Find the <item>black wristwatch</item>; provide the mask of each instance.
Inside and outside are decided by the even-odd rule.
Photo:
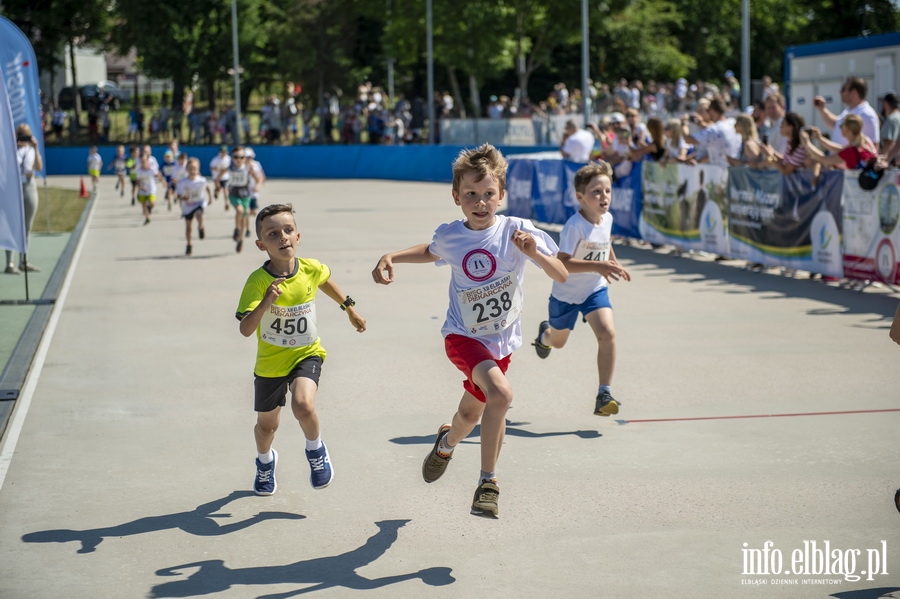
[[[348,295],[344,301],[340,304],[340,308],[344,311],[349,307],[357,305],[356,304],[356,302]]]

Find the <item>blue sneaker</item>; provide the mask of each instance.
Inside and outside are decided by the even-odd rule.
[[[306,449],[306,456],[311,468],[310,482],[313,489],[322,489],[328,486],[333,478],[333,470],[328,452],[324,442],[319,449],[311,451]]]
[[[255,494],[262,496],[269,496],[275,493],[277,486],[275,478],[275,469],[278,455],[274,448],[272,449],[273,459],[269,464],[262,464],[257,457],[256,462],[256,467],[257,471],[253,486]]]

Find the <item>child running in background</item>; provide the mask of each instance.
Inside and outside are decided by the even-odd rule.
[[[117,145],[116,153],[107,170],[114,170],[117,176],[117,181],[115,189],[120,191],[120,197],[124,197],[125,183],[125,179],[127,171],[127,158],[124,145]]]
[[[559,258],[570,273],[568,280],[554,283],[549,301],[549,321],[540,322],[538,335],[533,344],[538,356],[543,359],[548,357],[552,348],[563,348],[577,321],[580,312],[592,329],[598,341],[597,365],[599,376],[599,387],[595,402],[594,414],[604,416],[618,413],[620,403],[611,396],[611,383],[615,362],[615,333],[612,308],[608,296],[608,281],[630,280],[630,274],[618,263],[610,240],[613,218],[609,210],[612,192],[612,166],[600,160],[580,168],[574,176],[574,190],[581,209],[568,219],[560,234]]]
[[[103,162],[102,158],[99,153],[96,146],[90,146],[89,155],[87,161],[87,170],[91,179],[92,187],[92,193],[96,193]]]
[[[163,162],[160,169],[166,183],[165,197],[167,204],[167,209],[171,212],[173,200],[175,196],[175,187],[176,183],[173,179],[172,176],[176,167],[175,156],[172,151],[166,150],[163,157]]]
[[[236,313],[242,334],[246,337],[256,334],[257,354],[255,368],[255,406],[257,421],[254,432],[258,454],[253,488],[257,495],[272,495],[276,490],[275,470],[278,454],[272,446],[288,390],[291,394],[291,409],[306,438],[306,457],[311,468],[310,482],[313,489],[323,489],[331,483],[334,473],[328,451],[321,439],[319,419],[315,407],[315,397],[326,352],[321,345],[317,329],[316,292],[320,290],[346,312],[352,326],[359,332],[365,332],[367,322],[354,310],[355,302],[333,281],[330,269],[318,260],[296,257],[300,236],[291,204],[274,204],[261,209],[256,219],[257,248],[268,253],[268,260],[250,275],[244,286]]]
[[[186,162],[186,176],[178,180],[175,193],[177,199],[181,204],[182,216],[185,220],[186,249],[185,255],[192,255],[192,236],[193,220],[197,219],[198,236],[201,240],[205,238],[203,219],[204,210],[212,200],[212,196],[208,188],[206,179],[200,175],[200,164],[198,159],[192,158]],[[179,156],[179,160],[187,155],[182,152]],[[173,176],[177,175],[177,171]]]
[[[150,218],[156,199],[156,179],[165,182],[157,167],[152,164],[151,159],[152,157],[147,154],[142,154],[139,165],[135,172],[136,174],[138,190],[138,201],[141,205],[143,214],[145,218],[144,225],[150,224]]]
[[[228,201],[235,209],[235,226],[232,239],[236,242],[236,253],[242,251],[244,232],[249,233],[249,215],[251,196],[250,186],[254,181],[258,186],[260,182],[256,174],[249,167],[243,146],[235,146],[232,151],[230,166],[219,170],[217,181],[225,179],[228,192]]]
[[[249,215],[254,217],[258,210],[259,193],[259,189],[266,179],[265,173],[260,162],[256,160],[255,153],[251,147],[245,147],[245,155],[247,156],[248,166],[257,175],[257,179],[251,181],[250,189],[251,193],[250,210]],[[249,230],[246,232],[249,234]]]
[[[422,470],[424,480],[431,484],[443,475],[458,443],[468,436],[481,419],[481,470],[471,509],[473,515],[498,518],[499,488],[495,471],[505,432],[505,417],[514,396],[506,375],[512,352],[522,345],[520,317],[524,299],[523,289],[525,264],[531,260],[555,281],[564,282],[567,276],[565,267],[555,256],[558,248],[547,234],[535,228],[529,220],[495,214],[505,194],[507,162],[500,152],[488,143],[476,149],[462,151],[453,163],[452,196],[466,218],[438,227],[431,242],[381,256],[372,274],[376,284],[393,283],[395,263],[434,263],[451,266],[450,303],[442,329],[447,357],[465,376],[464,393],[451,423],[440,426],[434,446],[425,459]]]
[[[137,171],[140,165],[139,149],[137,145],[132,145],[129,150],[129,156],[126,160],[126,168],[131,184],[131,205],[134,205],[136,201],[136,196],[138,188]]]

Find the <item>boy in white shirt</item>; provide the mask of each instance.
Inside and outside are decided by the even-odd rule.
[[[186,166],[186,177],[177,180],[175,192],[177,200],[181,203],[182,215],[186,224],[186,255],[192,255],[192,231],[193,221],[196,216],[198,231],[198,235],[201,240],[206,236],[203,225],[203,213],[208,204],[213,199],[207,185],[206,179],[200,175],[200,167],[199,160],[191,157]],[[179,155],[179,160],[184,156],[184,152]]]
[[[610,240],[613,218],[609,210],[612,192],[612,169],[608,163],[600,161],[586,165],[577,171],[574,178],[576,197],[581,207],[566,223],[560,234],[559,259],[571,274],[565,282],[554,282],[549,303],[549,321],[540,322],[538,335],[533,344],[538,356],[543,359],[549,356],[551,348],[564,348],[580,312],[593,330],[598,342],[597,362],[599,377],[599,386],[594,413],[603,417],[618,413],[620,403],[612,397],[610,388],[615,360],[615,333],[612,309],[608,295],[608,281],[623,279],[630,282],[630,274],[618,263]]]
[[[431,242],[382,256],[372,273],[376,284],[393,283],[395,263],[433,263],[450,265],[449,308],[442,328],[447,356],[466,377],[463,386],[465,391],[450,424],[440,426],[434,446],[423,463],[423,478],[430,484],[443,474],[457,444],[469,435],[481,419],[481,471],[471,510],[471,514],[497,518],[499,491],[495,471],[505,431],[505,416],[514,396],[506,374],[512,352],[522,345],[520,324],[523,296],[524,266],[530,260],[555,281],[564,282],[568,273],[555,255],[558,247],[547,234],[535,228],[529,220],[495,215],[505,192],[507,162],[500,152],[488,143],[476,149],[462,151],[453,164],[452,196],[466,218],[438,227]]]

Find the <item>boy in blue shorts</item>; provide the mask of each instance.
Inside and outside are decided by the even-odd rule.
[[[621,403],[613,398],[610,387],[615,363],[615,333],[612,309],[608,295],[609,281],[630,280],[630,274],[618,263],[610,240],[613,217],[608,211],[611,203],[613,170],[607,162],[599,161],[588,164],[577,171],[574,178],[574,189],[581,209],[568,219],[560,234],[559,258],[571,274],[565,283],[554,282],[549,303],[549,321],[540,322],[538,335],[533,344],[538,356],[543,359],[548,357],[552,348],[564,348],[580,312],[592,329],[598,341],[597,363],[599,376],[599,385],[594,414],[607,417],[618,412]]]
[[[257,495],[272,495],[276,489],[275,472],[277,453],[272,446],[279,423],[281,407],[285,405],[287,390],[291,391],[291,409],[306,437],[306,456],[311,468],[310,483],[315,490],[327,487],[333,479],[333,470],[327,449],[321,439],[319,420],[315,408],[315,396],[322,367],[326,354],[320,343],[316,318],[316,291],[320,290],[339,305],[348,315],[351,324],[359,333],[366,330],[366,321],[354,310],[355,302],[332,280],[330,269],[319,261],[295,256],[300,238],[291,204],[273,204],[258,212],[256,220],[257,247],[268,254],[269,259],[250,275],[244,286],[236,313],[242,334],[246,337],[256,334],[257,354],[255,369],[255,409],[258,417],[254,432],[258,454],[253,488]]]
[[[520,316],[524,301],[523,288],[525,264],[531,261],[556,282],[566,281],[567,272],[556,256],[557,248],[552,239],[528,220],[495,214],[505,192],[507,161],[497,149],[487,143],[476,149],[462,151],[453,164],[452,196],[466,218],[437,227],[431,242],[382,256],[372,273],[376,284],[393,283],[394,263],[434,263],[451,266],[450,303],[442,330],[446,355],[465,376],[464,392],[451,424],[440,425],[434,446],[423,462],[422,473],[426,483],[434,482],[443,475],[457,445],[481,422],[481,470],[471,509],[473,515],[491,518],[499,517],[499,488],[495,472],[505,433],[505,417],[514,396],[506,375],[512,352],[522,345]]]

